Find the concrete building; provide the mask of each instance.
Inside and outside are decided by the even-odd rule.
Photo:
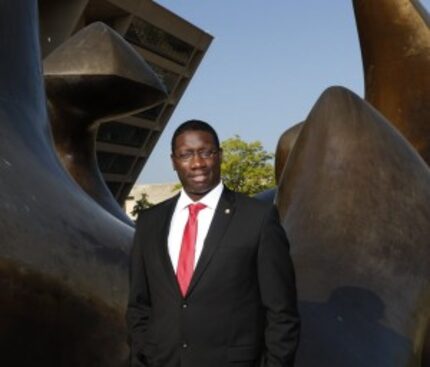
[[[178,183],[167,183],[163,184],[155,184],[139,185],[135,185],[126,199],[124,205],[124,211],[133,219],[137,218],[131,214],[136,203],[142,196],[142,194],[146,194],[148,201],[152,204],[157,204],[175,195],[179,192],[180,188],[178,187]]]
[[[141,54],[163,81],[168,91],[168,97],[166,101],[150,109],[132,116],[104,123],[99,128],[97,138],[97,156],[100,169],[109,188],[120,204],[124,204],[134,184],[198,67],[212,40],[212,36],[193,25],[151,0],[39,0],[41,37],[41,46],[44,57],[79,30],[92,22],[101,21],[112,27],[126,39]]]

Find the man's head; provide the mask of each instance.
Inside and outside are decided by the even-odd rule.
[[[172,138],[171,145],[172,152],[171,157],[174,169],[177,173],[180,181],[185,191],[193,200],[197,201],[216,186],[220,181],[220,168],[222,157],[222,151],[219,144],[219,140],[215,131],[210,125],[205,122],[197,120],[189,120],[180,125],[176,130]]]

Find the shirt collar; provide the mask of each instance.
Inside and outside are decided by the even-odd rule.
[[[191,204],[194,204],[198,202],[203,204],[207,207],[214,210],[216,207],[221,196],[224,186],[221,180],[218,185],[215,187],[202,198],[199,201],[195,202],[189,197],[183,188],[181,189],[180,196],[178,200],[177,207],[180,211],[186,208]]]

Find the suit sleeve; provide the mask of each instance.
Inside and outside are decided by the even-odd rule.
[[[142,218],[140,217],[136,226],[136,231],[134,237],[132,249],[130,257],[129,282],[129,298],[127,308],[126,318],[127,324],[129,341],[131,350],[130,359],[130,367],[146,367],[145,359],[142,352],[142,348],[145,342],[145,332],[147,328],[148,322],[151,312],[151,304],[147,281],[146,271],[144,265],[142,248],[143,234]]]
[[[258,272],[259,284],[262,301],[266,314],[264,367],[293,367],[294,359],[299,337],[300,323],[297,307],[297,300],[294,271],[289,252],[289,244],[285,232],[280,224],[278,210],[273,206],[267,215],[262,226],[258,254]]]

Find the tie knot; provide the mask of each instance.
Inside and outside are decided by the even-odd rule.
[[[206,206],[206,205],[201,203],[197,203],[195,204],[191,204],[188,206],[189,210],[189,215],[193,217],[194,217],[198,214],[200,210],[204,209]]]

